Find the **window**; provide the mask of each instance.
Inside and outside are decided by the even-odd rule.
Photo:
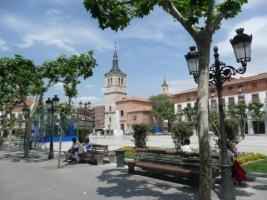
[[[252,94],[252,103],[259,103],[260,102],[259,98],[259,94],[257,92],[256,94]]]
[[[177,107],[177,112],[182,112],[182,105],[179,104]]]
[[[190,108],[191,108],[191,103],[187,103],[187,107]]]
[[[123,85],[123,77],[121,80],[121,85]]]
[[[239,97],[238,95],[238,104],[245,104],[245,96],[244,95],[240,95]]]
[[[228,100],[228,105],[231,106],[235,104],[235,100],[234,97],[229,97]]]
[[[112,120],[110,116],[109,118],[109,122],[110,124]]]
[[[125,128],[125,125],[123,124],[119,125],[121,126],[121,130],[123,130],[124,132]]]
[[[211,109],[212,111],[216,111],[217,109],[217,101],[214,99],[212,99],[211,102]]]
[[[133,117],[134,122],[135,121],[137,120],[137,116],[135,114]]]
[[[112,107],[110,105],[109,107],[109,111],[112,111]]]
[[[121,117],[125,116],[124,115],[124,111],[122,109],[120,112]]]

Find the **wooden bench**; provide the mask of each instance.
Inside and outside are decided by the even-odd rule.
[[[81,153],[80,156],[80,161],[83,162],[97,164],[103,164],[104,160],[104,158],[108,157],[109,152],[108,149],[108,145],[106,145],[92,144],[92,150],[89,152]]]
[[[153,172],[166,175],[172,175],[176,177],[185,177],[191,179],[194,184],[198,184],[199,180],[200,166],[199,155],[194,153],[179,153],[163,150],[141,149],[137,149],[136,152],[137,154],[135,159],[127,161],[128,167],[128,173],[135,173],[135,167],[141,168],[146,171]],[[211,160],[212,172],[213,177],[218,176],[218,157],[214,156]]]

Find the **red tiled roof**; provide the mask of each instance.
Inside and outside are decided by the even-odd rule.
[[[147,103],[151,103],[151,101],[145,98],[139,97],[123,97],[122,99],[116,102],[116,103],[120,103],[132,101],[143,102]]]
[[[259,80],[263,79],[267,79],[267,73],[262,73],[260,74],[249,76],[237,78],[234,78],[229,81],[226,81],[224,85],[225,86],[233,85],[247,82]],[[197,88],[193,88],[191,89],[187,89],[189,90],[182,91],[173,95],[173,97],[182,95],[183,94],[193,93],[197,92]]]

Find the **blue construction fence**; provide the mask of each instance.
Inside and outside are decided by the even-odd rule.
[[[62,136],[62,142],[68,142],[73,141],[71,140],[75,137],[78,141],[78,137],[75,135],[64,135],[66,136]],[[46,143],[50,141],[50,136],[43,136],[45,137],[41,137],[39,141],[41,143]],[[60,140],[60,136],[53,136],[53,142],[59,142]]]

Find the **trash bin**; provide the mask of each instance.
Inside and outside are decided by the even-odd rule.
[[[116,155],[116,159],[117,167],[124,167],[125,155],[125,151],[123,150],[117,150],[115,151]]]

